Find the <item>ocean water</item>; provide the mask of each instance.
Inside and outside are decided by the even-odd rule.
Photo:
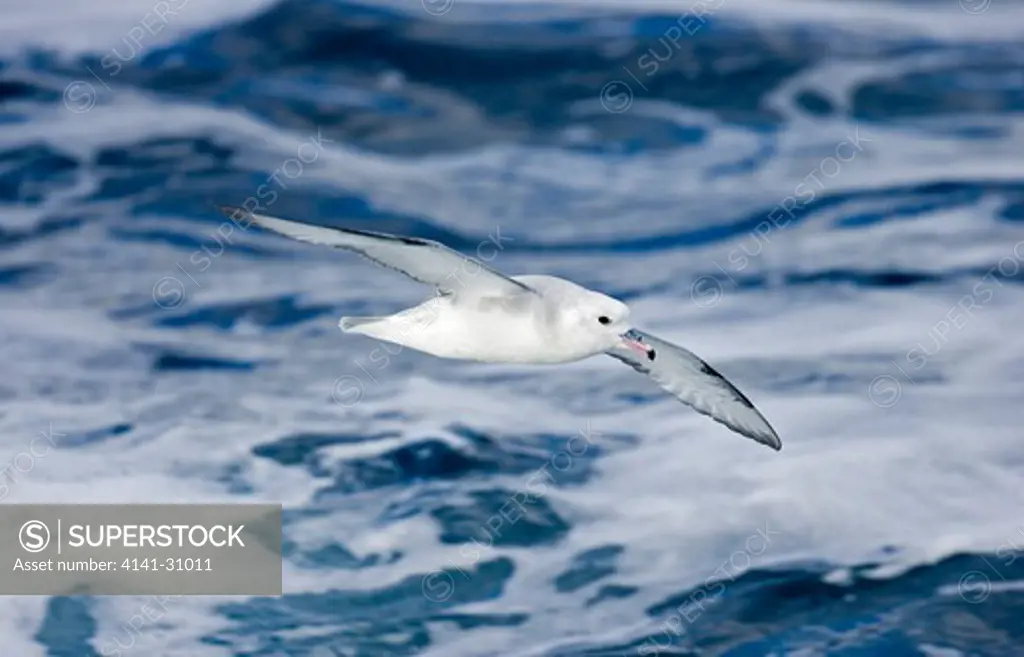
[[[602,2],[579,4],[452,0],[224,2],[19,0],[5,5],[0,42],[0,479],[3,502],[279,502],[285,506],[283,597],[1,597],[2,651],[15,657],[122,655],[277,657],[480,656],[1024,656],[1024,338],[1024,6],[1007,0]],[[697,415],[615,360],[596,358],[556,368],[448,362],[338,331],[338,316],[392,312],[423,299],[424,288],[352,256],[231,224],[212,207],[257,202],[270,214],[439,239],[508,273],[542,272],[564,276],[628,301],[638,325],[703,355],[751,397],[784,439],[778,454]]]

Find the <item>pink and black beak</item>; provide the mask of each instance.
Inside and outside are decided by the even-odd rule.
[[[622,345],[627,348],[636,352],[644,356],[649,360],[654,361],[656,354],[654,348],[644,342],[643,336],[637,330],[631,329],[621,335]]]

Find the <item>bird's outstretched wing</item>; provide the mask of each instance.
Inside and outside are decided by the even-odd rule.
[[[607,352],[611,356],[627,364],[637,371],[647,375],[662,388],[699,412],[710,417],[743,435],[779,451],[783,445],[775,431],[748,398],[712,367],[690,351],[646,333],[634,330],[643,342],[653,349],[653,354],[644,355],[624,347],[618,347]]]
[[[400,272],[419,282],[433,286],[445,294],[471,293],[500,296],[535,292],[530,287],[492,269],[479,261],[459,253],[436,241],[360,230],[324,227],[250,212],[243,208],[231,206],[217,206],[220,211],[238,222],[248,220],[266,229],[299,241],[345,249],[356,253],[380,265]]]

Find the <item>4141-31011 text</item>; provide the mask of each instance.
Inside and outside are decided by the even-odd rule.
[[[108,572],[122,571],[127,572],[213,572],[211,558],[126,558],[119,564],[114,560],[99,560],[91,558],[80,560],[26,560],[17,558],[11,571],[87,572],[103,571]]]

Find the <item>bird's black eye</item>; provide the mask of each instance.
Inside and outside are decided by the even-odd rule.
[[[599,315],[598,320],[600,324],[605,325],[609,324],[611,321],[609,317],[605,316],[600,316]]]

